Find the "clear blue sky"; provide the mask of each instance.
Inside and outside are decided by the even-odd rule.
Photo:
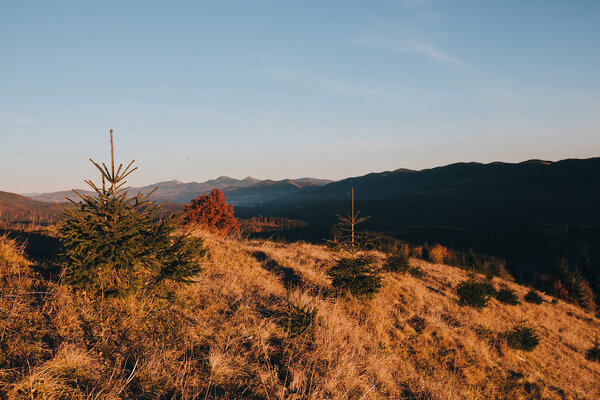
[[[87,158],[108,161],[108,129],[114,128],[117,160],[136,159],[140,170],[130,177],[134,186],[166,180],[202,181],[222,175],[278,179],[308,176],[337,179],[372,172],[405,168],[421,169],[461,161],[520,161],[533,158],[551,159],[600,157],[600,1],[279,1],[95,1],[2,1],[0,8],[0,190],[24,193],[86,187],[82,180],[97,176]]]

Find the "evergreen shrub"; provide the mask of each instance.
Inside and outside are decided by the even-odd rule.
[[[532,289],[530,289],[530,291],[525,295],[524,299],[526,302],[539,305],[540,304],[542,304],[543,300],[541,296],[536,290]]]
[[[317,309],[307,304],[305,305],[288,302],[286,313],[286,317],[288,325],[288,331],[291,337],[299,336],[312,330],[317,317]]]
[[[534,329],[526,326],[522,322],[516,326],[512,329],[503,333],[502,336],[505,340],[507,344],[510,348],[518,350],[531,351],[537,347],[539,343],[539,337]]]
[[[422,278],[426,275],[422,268],[418,266],[411,268],[408,271],[410,275],[416,278]]]
[[[74,191],[81,199],[77,202],[71,200],[71,206],[64,207],[63,219],[58,227],[59,239],[63,248],[65,281],[77,289],[108,295],[126,295],[141,289],[155,289],[162,281],[188,282],[192,276],[201,271],[200,260],[206,253],[202,239],[194,237],[175,234],[178,224],[172,215],[161,219],[161,207],[148,199],[152,193],[128,196],[125,178],[138,168],[130,169],[134,161],[124,168],[122,163],[115,171],[112,131],[111,129],[111,170],[103,162],[102,166],[90,159],[101,174],[101,185],[96,185],[91,180],[84,181],[95,191],[95,195],[83,195]]]
[[[477,280],[478,279],[471,278],[459,284],[456,289],[460,304],[473,307],[477,309],[480,309],[486,306],[490,297],[496,294],[494,286],[490,282]]]
[[[370,297],[379,291],[382,285],[382,280],[379,272],[372,267],[376,258],[369,256],[360,256],[353,258],[342,258],[338,260],[334,266],[329,269],[327,273],[332,279],[332,287],[337,290],[338,295],[351,295],[357,297]]]
[[[495,292],[494,297],[500,302],[504,304],[511,305],[518,305],[520,302],[516,294],[513,290],[509,288],[505,285],[502,285],[500,289]]]
[[[409,258],[407,253],[407,249],[400,248],[395,250],[392,254],[388,255],[383,267],[386,271],[400,273],[404,274],[409,271]]]
[[[600,344],[598,340],[598,337],[596,336],[592,347],[586,351],[586,359],[590,361],[599,362],[600,362]]]

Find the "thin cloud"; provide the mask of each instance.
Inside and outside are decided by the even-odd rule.
[[[432,0],[397,0],[397,4],[404,6],[418,6],[426,4],[432,2]]]
[[[400,88],[397,90],[390,90],[375,86],[329,78],[317,77],[312,77],[293,71],[277,69],[268,69],[264,71],[274,79],[279,81],[297,84],[308,85],[324,89],[333,93],[352,96],[378,98],[381,99],[423,99],[449,97],[453,97],[455,93],[443,90],[415,88]]]
[[[418,53],[423,55],[433,60],[439,61],[460,66],[462,62],[455,58],[446,54],[432,46],[421,42],[416,42],[411,44],[406,44],[396,47],[396,51],[410,51]]]
[[[422,41],[412,40],[402,40],[386,38],[375,35],[368,35],[351,40],[354,44],[371,48],[390,51],[398,53],[411,52],[424,56],[429,59],[434,61],[457,66],[463,66],[462,62],[456,58],[446,53],[432,45]]]
[[[375,87],[351,82],[325,78],[318,78],[308,77],[303,75],[288,71],[270,69],[266,71],[272,78],[281,81],[306,84],[320,87],[333,92],[348,95],[364,96],[383,97],[390,98],[399,96],[399,94]]]
[[[330,79],[311,79],[309,82],[338,93],[363,96],[361,95],[380,97],[397,97],[398,95],[394,93],[374,87]]]
[[[22,124],[31,124],[37,121],[36,119],[28,118],[22,118],[4,117],[0,117],[0,123]]]

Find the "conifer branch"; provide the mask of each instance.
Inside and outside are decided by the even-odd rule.
[[[119,179],[123,179],[127,177],[127,176],[139,168],[136,167],[134,168],[123,175],[124,176],[119,177]]]
[[[109,182],[114,179],[113,178],[110,173],[110,172],[107,167],[105,163],[102,163],[103,169],[104,167],[105,175],[109,181]]]
[[[118,168],[116,173],[116,177],[118,177],[121,170],[123,166],[123,164],[120,164]]]
[[[126,181],[123,182],[118,185],[117,184],[116,190],[119,191],[120,191],[122,186],[126,184],[128,182]],[[124,188],[122,188],[122,190],[124,190],[131,188],[128,186]]]
[[[113,131],[111,128],[110,132],[111,152],[111,162],[112,182],[112,193],[114,197],[116,197],[115,184],[115,175],[114,156],[113,135]]]

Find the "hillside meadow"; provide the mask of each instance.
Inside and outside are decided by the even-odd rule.
[[[43,261],[32,262],[21,244],[5,236],[0,239],[0,398],[13,399],[441,399],[600,399],[600,363],[587,360],[585,356],[600,328],[599,320],[574,306],[542,294],[542,303],[538,305],[522,301],[529,289],[502,278],[493,278],[493,286],[505,285],[516,293],[521,303],[511,306],[490,298],[488,305],[480,310],[459,304],[455,288],[471,274],[455,267],[410,258],[410,267],[422,270],[420,274],[383,273],[382,289],[371,298],[332,297],[331,280],[326,272],[340,255],[320,245],[225,238],[195,229],[192,234],[202,236],[209,251],[202,264],[204,270],[187,285],[169,284],[160,295],[141,292],[125,298],[103,298],[72,290],[58,278],[48,279]],[[534,328],[540,343],[531,352],[510,348],[501,333],[521,324]],[[374,252],[377,268],[383,265],[386,255]]]

